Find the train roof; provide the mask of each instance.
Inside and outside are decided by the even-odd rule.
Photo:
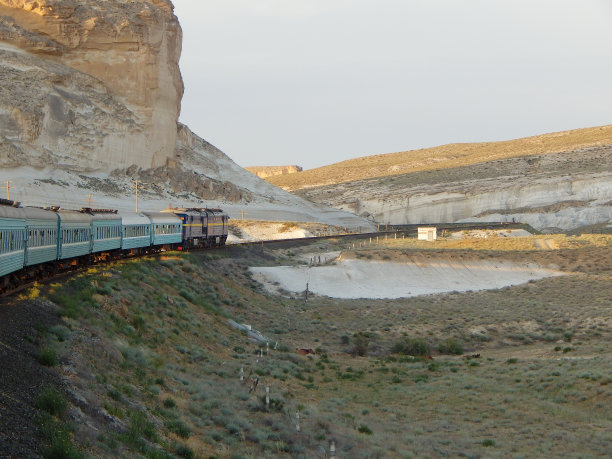
[[[23,209],[25,213],[27,219],[46,220],[57,222],[58,220],[58,216],[56,212],[36,207],[25,207]]]
[[[123,213],[123,211],[120,215],[123,225],[139,225],[150,224],[151,220],[146,215],[142,213],[131,212]]]
[[[154,212],[142,212],[148,217],[149,217],[152,223],[173,223],[171,224],[181,223],[181,219],[172,213]]]
[[[23,219],[27,218],[23,208],[14,207],[10,205],[0,205],[0,218]]]
[[[92,218],[93,221],[115,221],[120,222],[122,221],[122,217],[120,215],[116,214],[99,214],[93,213],[95,214],[90,214]]]
[[[58,209],[57,212],[60,216],[61,221],[66,222],[78,222],[87,223],[91,224],[93,218],[91,215],[83,213],[79,211]]]
[[[186,214],[193,213],[200,214],[204,213],[219,214],[224,212],[218,208],[169,208],[162,211],[164,213],[176,213],[174,214],[182,213]]]

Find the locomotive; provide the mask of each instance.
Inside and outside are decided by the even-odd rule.
[[[159,252],[165,250],[182,250],[223,246],[227,241],[229,216],[220,209],[196,208],[170,208],[160,212],[120,212],[116,210],[84,208],[80,210],[65,210],[58,207],[41,208],[33,207],[23,207],[17,202],[0,199],[0,291],[4,291],[26,279],[36,279],[64,269],[125,256]]]

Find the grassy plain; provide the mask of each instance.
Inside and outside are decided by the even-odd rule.
[[[328,457],[332,440],[338,457],[607,457],[612,443],[612,349],[612,236],[543,237],[442,240],[433,244],[406,239],[384,239],[360,247],[359,241],[331,240],[305,246],[230,247],[212,252],[166,254],[152,259],[116,263],[40,292],[60,306],[67,327],[49,335],[47,346],[59,353],[61,369],[69,375],[71,404],[81,407],[74,439],[95,457]],[[304,256],[336,250],[348,257],[398,261],[406,257],[481,258],[530,261],[563,270],[569,274],[499,290],[433,295],[395,300],[346,300],[298,295],[270,296],[250,277],[248,267],[303,263]],[[252,326],[270,339],[269,349],[228,324],[229,319]],[[314,348],[316,355],[300,356],[295,348]],[[265,404],[265,387],[270,387],[270,405]],[[259,378],[256,390],[248,391],[254,377]],[[241,367],[247,382],[239,381]]]

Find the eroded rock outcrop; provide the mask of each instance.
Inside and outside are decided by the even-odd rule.
[[[26,163],[35,167],[62,166],[81,171],[109,171],[116,168],[134,165],[145,168],[161,167],[174,156],[177,124],[183,87],[178,65],[181,48],[182,33],[170,0],[85,0],[0,0],[0,75],[3,83],[0,89],[0,163],[4,168]]]
[[[246,167],[245,169],[263,179],[269,177],[281,175],[291,174],[303,171],[302,167],[295,165],[288,165],[286,166],[260,166]]]
[[[567,230],[607,222],[612,219],[612,147],[607,146],[554,154],[538,155],[487,162],[469,166],[362,180],[304,189],[295,193],[305,198],[346,210],[381,223],[397,224],[445,223],[467,221],[515,221],[526,222],[538,229],[553,228]]]

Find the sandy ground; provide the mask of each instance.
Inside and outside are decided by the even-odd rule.
[[[450,237],[454,239],[473,238],[505,237],[525,237],[533,235],[526,230],[520,229],[511,229],[509,230],[480,230],[460,231],[451,233]]]
[[[280,289],[296,293],[305,292],[307,283],[310,293],[337,298],[348,299],[366,298],[370,299],[399,298],[456,291],[471,291],[501,288],[507,286],[525,283],[529,281],[563,274],[532,263],[519,264],[496,261],[433,261],[425,263],[405,263],[370,261],[348,259],[340,260],[333,264],[321,266],[302,266],[256,267],[251,268],[254,278],[265,286],[268,291],[278,294]]]

